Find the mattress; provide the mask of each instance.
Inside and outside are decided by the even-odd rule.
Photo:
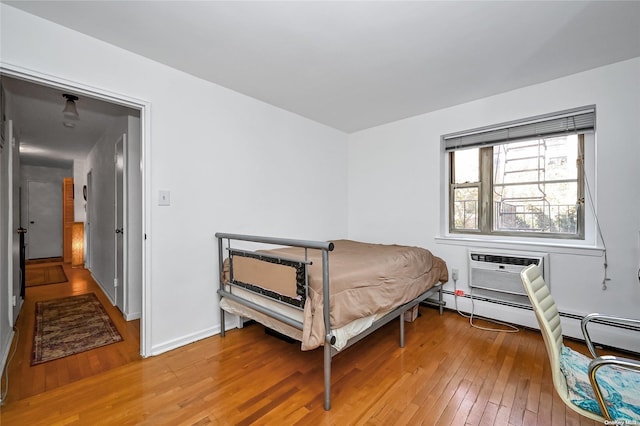
[[[425,249],[417,247],[363,243],[349,240],[335,240],[334,249],[329,255],[330,291],[330,322],[332,330],[340,330],[344,327],[356,324],[355,329],[374,321],[387,312],[418,297],[439,282],[445,283],[449,278],[445,262]],[[322,251],[309,249],[307,260],[311,262],[308,269],[309,279],[308,295],[300,293],[300,282],[290,282],[283,287],[281,275],[277,280],[278,290],[274,290],[265,278],[261,278],[261,283],[267,296],[284,293],[287,297],[303,302],[304,309],[301,313],[297,308],[278,302],[273,302],[285,309],[292,318],[301,317],[303,325],[301,339],[303,351],[313,349],[324,343],[325,329],[323,316],[322,265]],[[304,260],[304,248],[286,247],[258,252],[286,258]],[[271,273],[267,269],[250,272],[253,276],[266,277]],[[272,262],[250,261],[251,268],[260,268],[260,264],[272,264]],[[241,267],[233,261],[233,275],[242,274]],[[234,288],[233,292],[254,293],[256,285],[252,285],[251,291]],[[226,300],[220,307],[231,309]],[[299,278],[299,272],[290,276]],[[263,304],[265,296],[259,295]],[[250,297],[244,293],[242,297]]]
[[[303,334],[301,330],[291,326],[269,316],[227,298],[223,298],[220,302],[220,307],[227,312],[236,315],[254,320],[280,333],[299,341],[303,340]],[[377,320],[383,317],[387,312],[383,312],[354,320],[342,327],[338,328],[332,328],[332,335],[336,338],[332,347],[338,351],[342,350],[351,338],[356,336],[366,330]],[[258,304],[269,309],[287,316],[297,321],[302,322],[304,318],[303,312],[280,303],[256,293],[239,288],[227,289],[244,299]]]

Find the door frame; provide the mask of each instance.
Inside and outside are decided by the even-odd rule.
[[[151,103],[147,101],[86,84],[81,82],[66,79],[22,67],[0,62],[0,74],[26,81],[80,94],[135,109],[140,111],[140,160],[142,182],[141,187],[142,196],[141,202],[142,216],[141,237],[142,283],[142,308],[140,330],[140,354],[144,357],[151,356],[151,284],[151,253],[148,245],[147,230],[150,225],[151,187],[150,138]]]

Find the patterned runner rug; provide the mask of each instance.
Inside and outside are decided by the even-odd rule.
[[[123,340],[115,325],[94,293],[80,295],[45,301],[36,302],[35,327],[31,365],[35,365],[118,342]]]
[[[66,282],[67,278],[61,265],[55,265],[51,266],[27,266],[25,272],[25,283],[26,287],[38,286],[43,285]]]

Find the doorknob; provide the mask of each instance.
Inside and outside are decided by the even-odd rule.
[[[33,221],[28,222],[31,224],[32,224],[36,223]]]

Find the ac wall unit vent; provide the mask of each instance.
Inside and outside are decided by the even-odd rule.
[[[482,249],[469,249],[468,256],[469,275],[470,279],[469,285],[475,295],[481,296],[499,302],[507,302],[531,306],[520,277],[520,272],[529,265],[535,264],[540,267],[546,283],[550,283],[548,271],[549,258],[547,253],[526,252],[501,250],[497,251]]]

